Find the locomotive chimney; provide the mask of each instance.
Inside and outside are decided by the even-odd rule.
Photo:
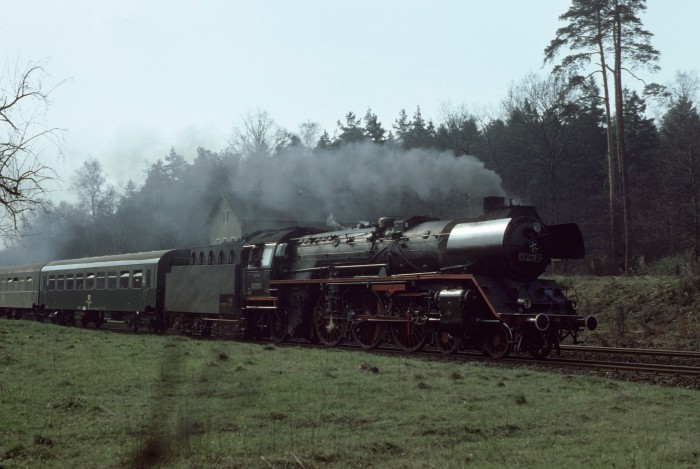
[[[489,197],[484,197],[483,202],[483,208],[484,214],[497,210],[504,208],[505,197],[493,196],[487,196]]]

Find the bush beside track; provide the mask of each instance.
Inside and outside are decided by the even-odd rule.
[[[579,311],[583,314],[595,314],[598,318],[598,327],[596,331],[583,334],[586,345],[594,345],[700,351],[700,277],[654,276],[630,276],[626,277],[557,277],[556,280],[562,285],[572,285],[578,293]]]

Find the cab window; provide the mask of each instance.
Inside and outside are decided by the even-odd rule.
[[[262,256],[261,265],[263,267],[270,267],[273,255],[275,249],[275,245],[269,245],[264,248]]]

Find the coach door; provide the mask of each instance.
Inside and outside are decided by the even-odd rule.
[[[132,280],[133,284],[133,288],[140,288],[142,293],[144,304],[149,305],[155,305],[156,292],[154,292],[153,279],[153,266],[143,266],[143,268],[136,271],[134,271]]]

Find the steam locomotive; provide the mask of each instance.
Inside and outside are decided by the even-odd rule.
[[[462,350],[477,350],[498,359],[512,352],[527,353],[539,358],[549,355],[568,336],[576,343],[582,329],[595,330],[596,318],[578,315],[576,295],[568,295],[553,281],[539,278],[553,259],[580,259],[585,251],[581,232],[576,224],[546,225],[533,207],[508,204],[500,197],[484,198],[484,216],[472,219],[440,220],[426,217],[382,218],[376,224],[329,232],[303,227],[255,232],[236,242],[214,246],[80,259],[0,268],[0,312],[16,317],[29,315],[59,323],[101,326],[106,321],[120,321],[133,328],[148,327],[156,332],[174,328],[186,333],[283,340],[298,338],[333,347],[348,339],[367,349],[390,343],[410,353],[430,344],[447,354]]]

